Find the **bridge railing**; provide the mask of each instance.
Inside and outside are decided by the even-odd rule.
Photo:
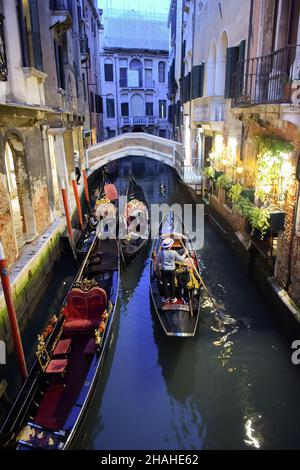
[[[187,165],[189,166],[184,166],[183,171],[183,179],[185,183],[190,184],[200,184],[202,181],[202,169],[199,167],[191,165]]]

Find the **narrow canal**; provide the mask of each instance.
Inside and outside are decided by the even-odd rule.
[[[130,267],[122,272],[119,313],[117,318],[111,347],[103,373],[98,385],[85,422],[73,448],[78,449],[239,449],[255,448],[270,449],[300,448],[300,409],[299,404],[300,370],[291,364],[289,344],[281,333],[255,284],[246,275],[233,251],[206,221],[205,228],[205,243],[200,255],[203,275],[215,299],[224,306],[220,322],[209,301],[204,299],[201,319],[196,336],[190,340],[165,337],[151,308],[149,293],[149,250],[140,255]],[[151,203],[193,203],[193,197],[172,171],[149,161],[144,170],[133,165],[134,175],[146,192]],[[121,194],[126,194],[126,178],[116,180]],[[131,163],[128,159],[120,163],[120,173],[126,172]]]
[[[300,409],[299,405],[300,369],[292,365],[290,348],[256,286],[244,272],[235,254],[206,220],[204,247],[199,253],[203,275],[214,297],[224,308],[220,318],[204,296],[201,317],[196,336],[188,339],[167,338],[163,333],[157,319],[152,312],[149,291],[149,248],[142,253],[127,270],[123,269],[120,289],[119,306],[110,350],[87,415],[74,444],[74,449],[96,449],[100,450],[129,449],[239,449],[260,448],[265,449],[300,448]],[[195,203],[192,193],[180,182],[173,171],[154,162],[146,161],[144,168],[136,159],[123,159],[120,164],[121,178],[116,180],[120,193],[125,195],[128,171],[132,170],[137,182],[142,185],[151,203]],[[47,296],[37,308],[37,321],[29,325],[26,335],[26,355],[33,358],[36,345],[34,339],[49,317],[56,313],[75,272],[74,264],[61,261],[49,285]]]

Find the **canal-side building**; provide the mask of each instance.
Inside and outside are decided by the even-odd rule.
[[[184,74],[182,53],[183,55],[183,35],[182,37],[183,31],[182,27],[184,11],[183,8],[182,0],[171,0],[168,20],[169,34],[169,61],[170,65],[168,77],[168,96],[170,101],[169,108],[169,121],[171,128],[171,137],[175,140],[182,142],[183,140],[183,125],[182,98],[182,89],[181,85]]]
[[[100,87],[97,60],[99,56],[96,46],[91,46],[92,56],[85,50],[83,58],[80,39],[84,29],[88,31],[93,27],[92,35],[97,48],[99,43],[100,16],[95,1],[68,1],[20,0],[16,2],[0,0],[0,152],[0,237],[11,272],[13,295],[22,329],[28,320],[32,308],[43,293],[46,278],[59,254],[59,236],[66,229],[60,188],[64,183],[66,187],[70,212],[74,212],[75,204],[70,174],[75,170],[74,152],[78,152],[81,162],[85,163],[85,146],[101,138],[100,121],[101,112]],[[11,338],[2,291],[0,291],[0,339],[7,340],[7,349],[11,349]],[[80,7],[86,7],[83,26]],[[95,104],[93,109],[90,101],[92,90]],[[90,60],[94,61],[96,67],[89,69]],[[91,140],[85,142],[87,132]]]
[[[300,116],[298,95],[299,77],[299,2],[284,0],[278,2],[258,0],[240,2],[238,9],[235,1],[185,1],[178,12],[178,2],[171,2],[169,21],[172,59],[169,82],[173,121],[174,137],[184,142],[187,160],[194,166],[203,170],[202,192],[211,214],[230,236],[232,243],[236,246],[248,268],[257,273],[264,272],[265,283],[258,278],[267,293],[266,285],[272,286],[273,291],[285,293],[287,302],[296,302],[300,307],[299,198],[299,136]]]
[[[104,102],[104,130],[106,139],[131,131],[144,132],[166,138],[170,138],[170,128],[168,120],[168,110],[169,106],[168,93],[168,73],[169,63],[167,18],[163,15],[147,12],[140,12],[133,10],[127,11],[108,9],[103,12],[104,31],[103,36],[103,48],[101,54],[101,92]]]

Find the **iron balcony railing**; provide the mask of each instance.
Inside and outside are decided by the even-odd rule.
[[[7,81],[8,77],[8,70],[7,63],[6,48],[4,30],[4,17],[1,13],[0,16],[0,81]]]
[[[263,104],[291,103],[293,99],[293,93],[295,90],[295,80],[300,80],[300,45],[291,45],[265,56],[245,60],[237,64],[237,68],[235,76],[235,87],[234,106],[239,107]]]

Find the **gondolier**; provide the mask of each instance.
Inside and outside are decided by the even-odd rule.
[[[156,261],[156,273],[161,269],[161,274],[163,285],[164,296],[161,300],[163,303],[166,302],[169,297],[168,292],[169,291],[168,286],[170,283],[171,299],[171,303],[176,303],[177,299],[175,296],[175,282],[176,268],[175,261],[182,262],[186,257],[186,252],[182,256],[174,250],[171,250],[171,248],[174,243],[174,239],[167,238],[162,242],[161,249],[158,254]]]

